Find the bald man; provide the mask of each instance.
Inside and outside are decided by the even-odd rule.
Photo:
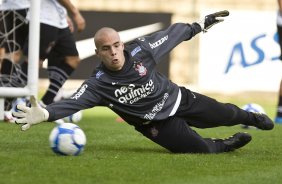
[[[45,121],[52,121],[74,113],[80,110],[94,107],[95,106],[106,106],[121,117],[130,125],[134,126],[135,129],[151,140],[172,152],[177,153],[215,153],[228,152],[242,147],[251,141],[251,135],[247,133],[237,133],[226,139],[221,139],[203,138],[190,127],[207,128],[222,126],[230,126],[242,124],[255,126],[263,130],[269,130],[273,129],[274,123],[265,115],[245,111],[230,103],[220,103],[213,99],[198,93],[191,91],[187,88],[178,86],[156,70],[157,65],[163,56],[167,55],[170,51],[182,42],[190,39],[198,33],[205,31],[220,20],[216,18],[223,16],[224,12],[221,13],[213,14],[206,16],[203,22],[195,23],[191,24],[181,23],[174,24],[164,30],[136,39],[127,45],[122,42],[117,31],[111,28],[105,27],[98,30],[94,37],[94,41],[96,45],[96,54],[102,62],[95,70],[92,76],[86,80],[72,97],[49,105],[45,108],[38,107],[35,99],[32,96],[32,108],[18,105],[18,108],[24,112],[13,113],[16,117],[24,117],[15,121],[19,124],[23,124],[22,130],[26,130],[35,124]]]

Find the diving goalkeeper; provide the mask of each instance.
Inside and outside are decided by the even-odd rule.
[[[97,31],[94,37],[94,41],[96,46],[96,53],[102,62],[95,70],[92,76],[84,82],[74,95],[68,99],[53,103],[44,108],[40,107],[33,96],[31,99],[31,107],[27,107],[23,105],[18,105],[19,112],[13,112],[17,118],[16,123],[22,125],[22,130],[27,130],[33,125],[37,124],[44,121],[51,121],[65,117],[81,110],[98,106],[106,106],[123,118],[127,123],[135,127],[135,129],[151,140],[174,153],[217,153],[233,151],[244,146],[251,141],[251,135],[247,133],[243,133],[239,132],[230,137],[223,139],[204,138],[190,127],[207,128],[222,126],[231,126],[239,124],[254,126],[263,130],[271,130],[274,126],[273,122],[266,115],[262,114],[245,111],[233,104],[227,103],[222,103],[204,95],[194,92],[184,87],[178,86],[156,70],[156,65],[159,64],[160,58],[168,54],[171,50],[184,41],[190,40],[194,36],[202,31],[206,32],[212,26],[224,20],[223,18],[229,15],[229,11],[221,11],[206,16],[202,21],[190,24],[184,23],[177,23],[172,25],[166,29],[137,39],[127,45],[123,44],[116,30],[108,27],[104,27]]]

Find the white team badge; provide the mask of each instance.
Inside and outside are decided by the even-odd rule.
[[[143,66],[143,64],[139,61],[135,61],[134,63],[134,67],[137,72],[138,70],[139,75],[141,76],[145,76],[147,74],[147,70],[145,66]]]

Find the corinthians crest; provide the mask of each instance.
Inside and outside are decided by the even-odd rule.
[[[133,69],[134,68],[137,72],[138,70],[139,75],[141,76],[145,76],[147,74],[147,70],[145,66],[144,67],[141,61],[134,61]]]

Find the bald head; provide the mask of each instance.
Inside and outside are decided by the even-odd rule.
[[[95,51],[97,56],[100,58],[105,67],[112,71],[116,71],[120,70],[123,66],[125,62],[124,49],[124,45],[122,41],[121,42],[120,37],[117,31],[111,28],[107,27],[102,27],[104,28],[99,29],[94,36],[94,40],[96,47]]]
[[[96,48],[98,48],[102,45],[108,40],[112,38],[116,38],[116,39],[120,40],[119,34],[118,33],[115,29],[108,27],[104,27],[100,29],[95,33],[94,38],[94,42],[96,46]]]

